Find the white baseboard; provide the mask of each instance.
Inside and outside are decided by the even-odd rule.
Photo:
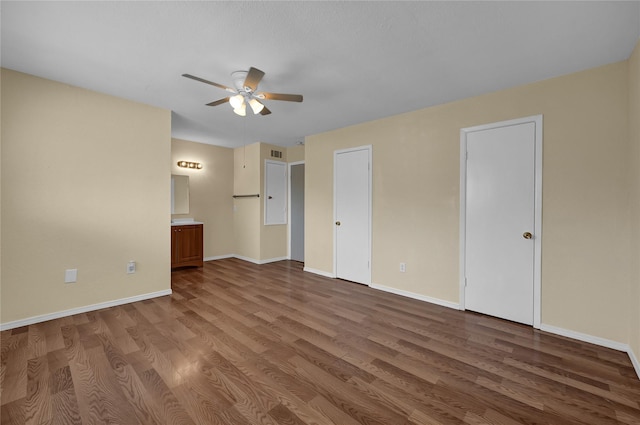
[[[248,257],[237,255],[233,255],[225,258],[229,258],[232,257],[234,258],[260,265],[279,261],[287,260],[287,257],[280,257],[268,259],[260,260],[255,259]]]
[[[229,257],[230,258],[234,258],[249,262],[256,264],[260,264],[259,260],[254,259],[249,257],[242,256],[234,254]]]
[[[215,256],[209,257],[205,257],[204,260],[205,262],[231,258],[234,258],[249,262],[260,265],[261,264],[265,264],[290,259],[287,257],[280,257],[268,259],[260,260],[244,256],[233,254],[228,254],[226,255]]]
[[[374,284],[372,283],[370,286],[371,288],[379,290],[414,299],[454,309],[459,309],[460,307],[458,303],[448,301],[430,297],[419,294],[390,287],[384,285]]]
[[[28,318],[0,324],[0,331],[12,329],[37,323],[83,313],[111,307],[149,299],[173,294],[171,289],[160,291],[109,301],[56,312],[32,317]]]
[[[541,324],[540,330],[582,341],[624,352],[628,351],[630,347],[626,344],[578,332],[545,324]]]
[[[629,355],[630,359],[638,377],[640,380],[640,362],[631,348],[629,347],[628,351],[627,349],[627,354]]]
[[[227,254],[229,255],[222,255],[218,256],[206,257],[202,260],[206,262],[208,261],[211,261],[223,259],[232,258],[235,256],[231,254]]]
[[[270,258],[272,259],[259,260],[261,261],[257,264],[264,264],[281,261],[287,260],[289,259],[285,256],[284,257]]]
[[[601,346],[619,351],[626,352],[629,356],[633,366],[639,379],[640,379],[640,363],[629,345],[622,343],[574,331],[550,325],[541,324],[540,330],[577,340]]]
[[[307,272],[319,275],[324,277],[331,278],[336,278],[336,276],[334,274],[330,273],[320,270],[307,267],[304,267],[302,271]]]

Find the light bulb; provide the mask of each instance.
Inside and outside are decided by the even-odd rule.
[[[240,93],[229,98],[229,102],[234,109],[237,109],[244,104],[244,97]]]
[[[255,114],[257,114],[261,112],[264,107],[264,105],[257,100],[255,99],[251,99],[249,102],[249,104]]]
[[[234,108],[233,112],[240,116],[246,116],[246,104],[242,103],[239,108]]]

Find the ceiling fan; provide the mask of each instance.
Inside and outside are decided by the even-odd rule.
[[[298,102],[302,102],[304,96],[295,94],[287,94],[263,92],[256,92],[257,88],[265,73],[259,69],[251,67],[248,71],[236,71],[231,74],[235,88],[228,87],[224,85],[213,82],[188,74],[182,74],[182,76],[221,88],[229,92],[235,94],[209,103],[206,106],[216,106],[228,102],[232,107],[235,113],[241,116],[246,116],[246,109],[247,103],[255,114],[267,115],[271,112],[260,100],[274,100]]]

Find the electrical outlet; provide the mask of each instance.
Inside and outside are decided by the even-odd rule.
[[[136,272],[136,262],[132,260],[127,264],[127,274],[132,274]]]
[[[401,262],[399,268],[401,273],[402,272],[406,272],[406,263]]]
[[[77,280],[77,269],[69,269],[65,270],[65,283],[75,283]]]

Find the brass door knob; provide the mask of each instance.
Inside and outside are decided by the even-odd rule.
[[[338,227],[339,225],[340,227],[341,223],[340,221],[336,221],[335,223]]]
[[[524,232],[526,233],[523,233],[523,237],[526,239],[532,239],[533,236],[532,233],[528,232]]]

